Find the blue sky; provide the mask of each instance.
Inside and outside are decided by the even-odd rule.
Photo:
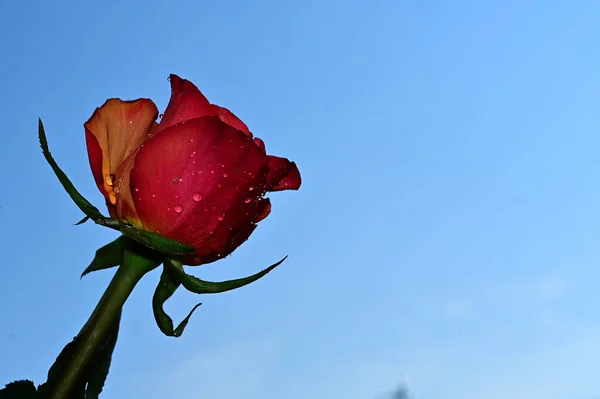
[[[23,377],[41,382],[57,354],[85,322],[113,272],[100,272],[78,279],[96,249],[114,238],[116,233],[93,225],[73,226],[81,217],[44,162],[36,138],[37,117],[43,118],[54,157],[89,200],[103,205],[88,167],[82,123],[109,97],[131,98],[150,97],[164,110],[170,93],[166,77],[172,72],[194,81],[212,102],[230,108],[266,143],[268,152],[295,160],[304,176],[301,191],[272,194],[273,212],[239,250],[226,260],[189,270],[204,279],[226,279],[250,274],[288,254],[287,262],[260,282],[230,293],[206,297],[181,339],[166,338],[154,324],[150,300],[160,273],[146,275],[126,305],[120,336],[104,398],[317,399],[372,399],[405,382],[416,399],[600,399],[600,205],[600,55],[600,3],[580,2],[345,0],[315,1],[165,1],[37,2],[4,1],[0,5],[1,91],[0,200],[0,245],[3,255],[0,283],[0,384]],[[182,290],[166,306],[178,321],[199,299]]]

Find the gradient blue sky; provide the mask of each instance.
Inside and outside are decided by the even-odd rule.
[[[84,323],[113,273],[101,272],[78,279],[96,249],[114,238],[116,233],[93,225],[72,226],[82,215],[66,195],[42,157],[36,137],[37,117],[43,118],[54,157],[88,199],[103,206],[88,167],[82,124],[108,97],[151,97],[163,110],[169,98],[168,74],[176,73],[195,82],[212,102],[231,108],[266,143],[269,152],[296,160],[304,179],[301,191],[272,194],[273,212],[242,247],[226,260],[190,270],[205,279],[225,279],[250,274],[288,254],[285,264],[259,283],[230,293],[206,297],[181,339],[165,338],[154,324],[150,300],[160,273],[146,275],[126,305],[120,338],[103,398],[318,399],[373,399],[404,381],[416,399],[600,399],[600,56],[600,3],[593,1],[410,1],[398,0],[212,1],[43,1],[0,2],[0,115],[2,120],[0,154],[0,247],[3,255],[0,282],[0,384],[23,377],[41,382],[57,354]],[[178,321],[199,298],[182,290],[166,306]]]

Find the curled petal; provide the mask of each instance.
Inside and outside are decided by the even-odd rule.
[[[88,153],[92,172],[101,192],[105,195],[108,203],[112,205],[116,205],[116,195],[114,188],[118,178],[116,174],[117,170],[130,153],[138,147],[148,138],[147,136],[157,117],[158,111],[154,103],[148,99],[141,99],[133,101],[124,101],[117,99],[108,99],[102,107],[96,109],[92,116],[84,125],[86,132],[86,141],[88,148]]]
[[[255,223],[257,223],[261,221],[267,217],[270,213],[271,211],[271,203],[269,199],[268,198],[264,198],[264,199],[259,200],[257,204],[257,210],[256,214]]]
[[[225,123],[233,127],[251,137],[251,134],[247,126],[236,116],[226,108],[211,104],[196,86],[191,82],[176,75],[172,74],[169,78],[171,86],[171,96],[170,101],[160,123],[152,132],[153,135],[158,133],[173,125],[193,119],[208,116],[218,116]]]
[[[298,190],[301,184],[301,177],[298,169],[295,163],[288,160],[289,159],[273,156],[269,156],[268,172],[266,178],[266,187],[267,191]]]
[[[158,133],[172,126],[182,122],[207,115],[211,106],[207,99],[193,83],[174,74],[170,74],[169,79],[171,86],[171,97],[169,103],[159,124],[152,132],[153,135]]]
[[[222,121],[247,135],[247,136],[252,137],[252,135],[249,130],[246,124],[239,119],[239,118],[226,108],[217,106],[213,106],[212,111],[210,116],[213,116],[212,112],[216,112],[214,115],[219,117]]]
[[[119,176],[115,189],[117,193],[116,212],[120,220],[126,221],[138,228],[144,229],[143,224],[137,212],[133,197],[136,193],[135,188],[131,186],[131,171],[135,163],[135,158],[137,154],[142,147],[137,147],[121,165],[115,174]]]
[[[266,150],[265,145],[263,140],[257,137],[253,139],[254,143],[266,153]]]

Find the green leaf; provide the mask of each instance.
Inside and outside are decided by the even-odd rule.
[[[7,384],[5,388],[0,390],[0,399],[35,399],[39,397],[35,386],[33,382],[28,380],[19,380]]]
[[[159,283],[154,293],[152,303],[154,315],[157,324],[161,331],[167,336],[177,337],[181,336],[191,317],[194,312],[201,304],[200,302],[195,306],[192,309],[179,325],[174,330],[173,322],[170,316],[168,316],[164,310],[164,304],[173,294],[181,284],[176,275],[165,266],[163,269]]]
[[[48,371],[48,377],[46,382],[40,385],[39,389],[39,393],[42,398],[46,398],[49,397],[61,375],[63,370],[75,351],[77,343],[77,336],[72,341],[67,344],[60,353]],[[86,373],[83,373],[81,378],[73,387],[70,392],[69,399],[85,399],[85,388],[86,382],[83,376]]]
[[[67,176],[59,167],[50,153],[43,125],[41,119],[38,119],[38,133],[39,139],[44,156],[66,191],[75,203],[83,212],[87,216],[93,220],[104,219],[108,219],[101,214],[99,210],[83,197],[76,189]]]
[[[80,225],[88,221],[89,219],[90,221],[90,217],[89,216],[85,216],[85,217],[80,220],[80,221],[75,224],[76,225]]]
[[[120,310],[101,344],[97,348],[86,369],[87,378],[86,399],[99,399],[99,396],[103,389],[106,379],[108,375],[112,359],[112,355],[118,338],[119,326],[121,318],[121,312]]]
[[[120,265],[122,262],[125,236],[120,236],[119,238],[97,250],[94,258],[90,265],[85,269],[81,276],[82,277],[91,272],[106,269]]]
[[[236,289],[249,284],[261,278],[278,266],[288,257],[286,256],[281,260],[258,273],[248,277],[220,282],[211,282],[202,280],[194,276],[188,275],[183,269],[182,263],[176,260],[169,260],[165,262],[165,267],[176,274],[182,285],[188,290],[194,293],[201,294],[210,294],[223,292]]]
[[[177,255],[175,256],[190,254],[194,253],[194,248],[185,244],[175,241],[154,233],[136,228],[130,225],[121,222],[120,228],[123,234],[128,237],[151,249],[166,255]]]
[[[69,395],[69,399],[98,399],[103,387],[108,374],[112,357],[118,336],[119,326],[121,318],[121,311],[119,311],[109,330],[107,332],[99,346],[96,348],[85,369],[71,390]],[[65,346],[48,372],[48,378],[46,382],[39,387],[39,395],[43,398],[48,397],[53,391],[67,364],[71,359],[79,342],[77,336]]]

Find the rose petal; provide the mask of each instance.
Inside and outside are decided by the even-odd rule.
[[[159,125],[152,133],[153,135],[179,123],[193,119],[208,116],[217,116],[225,123],[251,136],[248,127],[236,116],[227,109],[216,105],[212,105],[195,85],[191,82],[176,75],[172,74],[169,78],[171,86],[171,98]]]
[[[210,110],[213,111],[217,111],[215,115],[219,117],[222,121],[229,125],[246,134],[247,136],[252,137],[252,135],[248,128],[246,124],[242,122],[239,118],[226,108],[217,106],[212,106],[215,107]],[[211,116],[213,115],[211,112]]]
[[[116,171],[129,154],[146,140],[149,131],[158,115],[158,111],[154,103],[148,99],[142,99],[131,101],[123,101],[119,99],[108,99],[102,107],[97,108],[89,120],[84,124],[90,164],[92,172],[101,192],[105,195],[108,203],[113,205],[117,202],[114,187],[118,178]],[[99,162],[99,152],[101,156],[101,162]]]
[[[263,150],[264,153],[266,153],[266,150],[265,145],[263,140],[257,137],[255,137],[254,140],[253,140],[256,145]]]
[[[268,172],[266,178],[266,190],[271,192],[287,190],[298,190],[301,184],[301,177],[298,169],[295,163],[288,160],[289,159],[273,156],[269,156]]]
[[[137,193],[134,187],[131,187],[130,179],[131,171],[135,163],[135,158],[142,147],[138,147],[121,165],[116,174],[119,176],[115,190],[117,194],[116,211],[119,219],[130,223],[139,228],[143,229],[144,227],[137,213],[133,196]]]
[[[269,199],[268,198],[264,198],[260,200],[259,200],[257,204],[257,214],[255,219],[255,223],[257,223],[263,220],[270,214],[271,210],[271,203]]]
[[[256,203],[261,184],[264,180],[269,160],[247,135],[224,123],[219,117],[205,117],[188,121],[174,126],[148,140],[137,154],[134,167],[131,172],[131,186],[134,191],[135,208],[145,228],[195,247],[197,256],[206,259],[216,256],[223,257],[233,250],[230,244],[241,231],[246,231],[256,218]]]
[[[171,88],[171,97],[169,103],[159,124],[152,133],[154,135],[172,126],[185,121],[205,116],[209,113],[210,103],[206,98],[193,83],[172,73],[169,77]]]
[[[106,204],[111,217],[116,217],[116,210],[114,205],[109,201],[109,195],[104,186],[104,177],[102,173],[102,164],[103,158],[102,151],[94,135],[93,135],[88,131],[86,131],[86,144],[88,152],[88,156],[91,170],[95,181],[99,190],[105,198]]]

